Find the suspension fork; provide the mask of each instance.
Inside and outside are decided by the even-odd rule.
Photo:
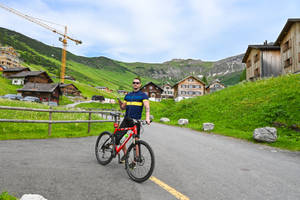
[[[134,151],[134,156],[135,154],[134,159],[135,162],[140,156],[141,154],[140,144],[138,143],[137,145],[136,141],[140,140],[139,139],[137,136],[135,137],[133,142],[135,146]],[[137,128],[135,124],[135,131],[137,134]]]

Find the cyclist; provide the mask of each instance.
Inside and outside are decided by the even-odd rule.
[[[127,94],[125,97],[123,103],[119,98],[118,101],[121,110],[125,110],[126,109],[125,117],[120,126],[120,128],[129,127],[133,127],[134,125],[133,119],[140,120],[141,118],[142,113],[143,109],[143,106],[145,106],[146,116],[146,122],[149,126],[150,124],[150,106],[149,102],[148,97],[145,93],[140,90],[141,86],[141,82],[140,78],[134,78],[132,83],[133,91]],[[127,131],[122,131],[118,133],[118,137],[116,139],[116,144],[119,144],[121,138],[125,135]],[[125,162],[125,157],[127,150],[126,145],[124,145],[123,150],[122,148],[124,154],[122,158],[121,157],[121,162]],[[137,127],[138,138],[135,139],[138,140],[140,133],[140,125],[138,122]]]

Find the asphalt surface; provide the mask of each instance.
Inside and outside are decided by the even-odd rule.
[[[156,163],[153,176],[162,181],[191,199],[236,199],[271,200],[282,199],[296,200],[300,199],[300,152],[292,152],[280,150],[266,146],[217,135],[197,132],[187,129],[152,123],[151,127],[146,127],[141,137],[151,145],[155,153]],[[116,159],[106,166],[102,166],[97,163],[94,153],[94,146],[97,137],[88,137],[84,138],[35,140],[0,141],[0,192],[7,191],[11,194],[20,197],[24,194],[39,194],[50,200],[83,200],[118,199],[176,199],[173,195],[150,180],[140,184],[134,182],[129,179],[123,165],[118,164]]]

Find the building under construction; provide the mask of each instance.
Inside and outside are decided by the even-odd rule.
[[[6,46],[8,47],[1,47],[0,45],[0,71],[4,71],[2,70],[12,68],[17,68],[21,67],[20,62],[19,56],[20,56],[18,52],[12,47]]]

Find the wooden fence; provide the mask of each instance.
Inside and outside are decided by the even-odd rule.
[[[87,111],[63,110],[43,109],[26,108],[20,107],[16,107],[0,106],[0,110],[15,110],[22,111],[43,112],[48,112],[49,114],[49,120],[33,120],[5,119],[0,119],[0,122],[24,123],[47,123],[48,125],[48,134],[50,137],[52,129],[52,124],[67,123],[88,123],[88,133],[90,132],[91,124],[92,123],[114,122],[120,123],[120,116],[122,113],[118,111],[114,111],[110,110],[110,111],[106,110],[98,111],[93,111],[91,110]],[[54,113],[84,113],[88,114],[88,120],[52,120],[52,114]],[[105,120],[92,120],[92,114],[98,114],[102,117],[108,119],[106,118],[110,118],[111,119]]]

